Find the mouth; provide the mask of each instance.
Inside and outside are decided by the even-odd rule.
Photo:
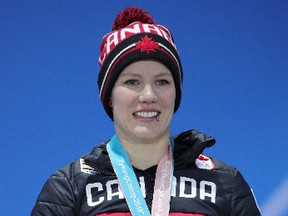
[[[149,119],[157,119],[155,120],[159,121],[159,118],[160,112],[154,111],[141,111],[137,112],[133,113],[133,114],[136,118]]]

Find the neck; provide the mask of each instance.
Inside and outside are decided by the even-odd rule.
[[[169,136],[166,137],[153,142],[147,143],[142,143],[138,141],[135,142],[135,141],[119,137],[120,141],[124,148],[127,153],[131,163],[135,168],[139,169],[144,170],[159,163],[162,157],[167,150],[169,145]]]

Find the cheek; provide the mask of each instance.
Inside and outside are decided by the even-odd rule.
[[[134,97],[135,97],[131,92],[126,90],[127,89],[120,88],[116,88],[112,93],[112,103],[113,109],[119,107],[124,107],[130,104],[135,100]]]
[[[176,94],[175,90],[169,90],[171,91],[166,91],[165,94],[161,94],[161,99],[162,97],[163,104],[165,104],[165,106],[170,107],[174,109],[175,104]]]

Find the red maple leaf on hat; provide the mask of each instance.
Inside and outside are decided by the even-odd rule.
[[[136,48],[140,49],[141,52],[146,51],[148,54],[151,51],[155,51],[155,50],[158,46],[158,42],[153,41],[151,37],[150,39],[146,34],[144,37],[143,36],[139,42],[136,42]]]

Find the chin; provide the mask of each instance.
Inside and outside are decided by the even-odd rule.
[[[148,138],[156,136],[157,132],[158,131],[154,131],[156,130],[151,128],[152,129],[150,129],[143,127],[138,127],[136,128],[135,128],[134,132],[135,136],[143,138]]]
[[[144,141],[145,140],[149,141],[149,140],[153,141],[152,140],[159,138],[159,137],[161,133],[160,131],[154,128],[146,128],[140,127],[142,128],[137,127],[139,128],[135,128],[134,133],[135,137]]]

